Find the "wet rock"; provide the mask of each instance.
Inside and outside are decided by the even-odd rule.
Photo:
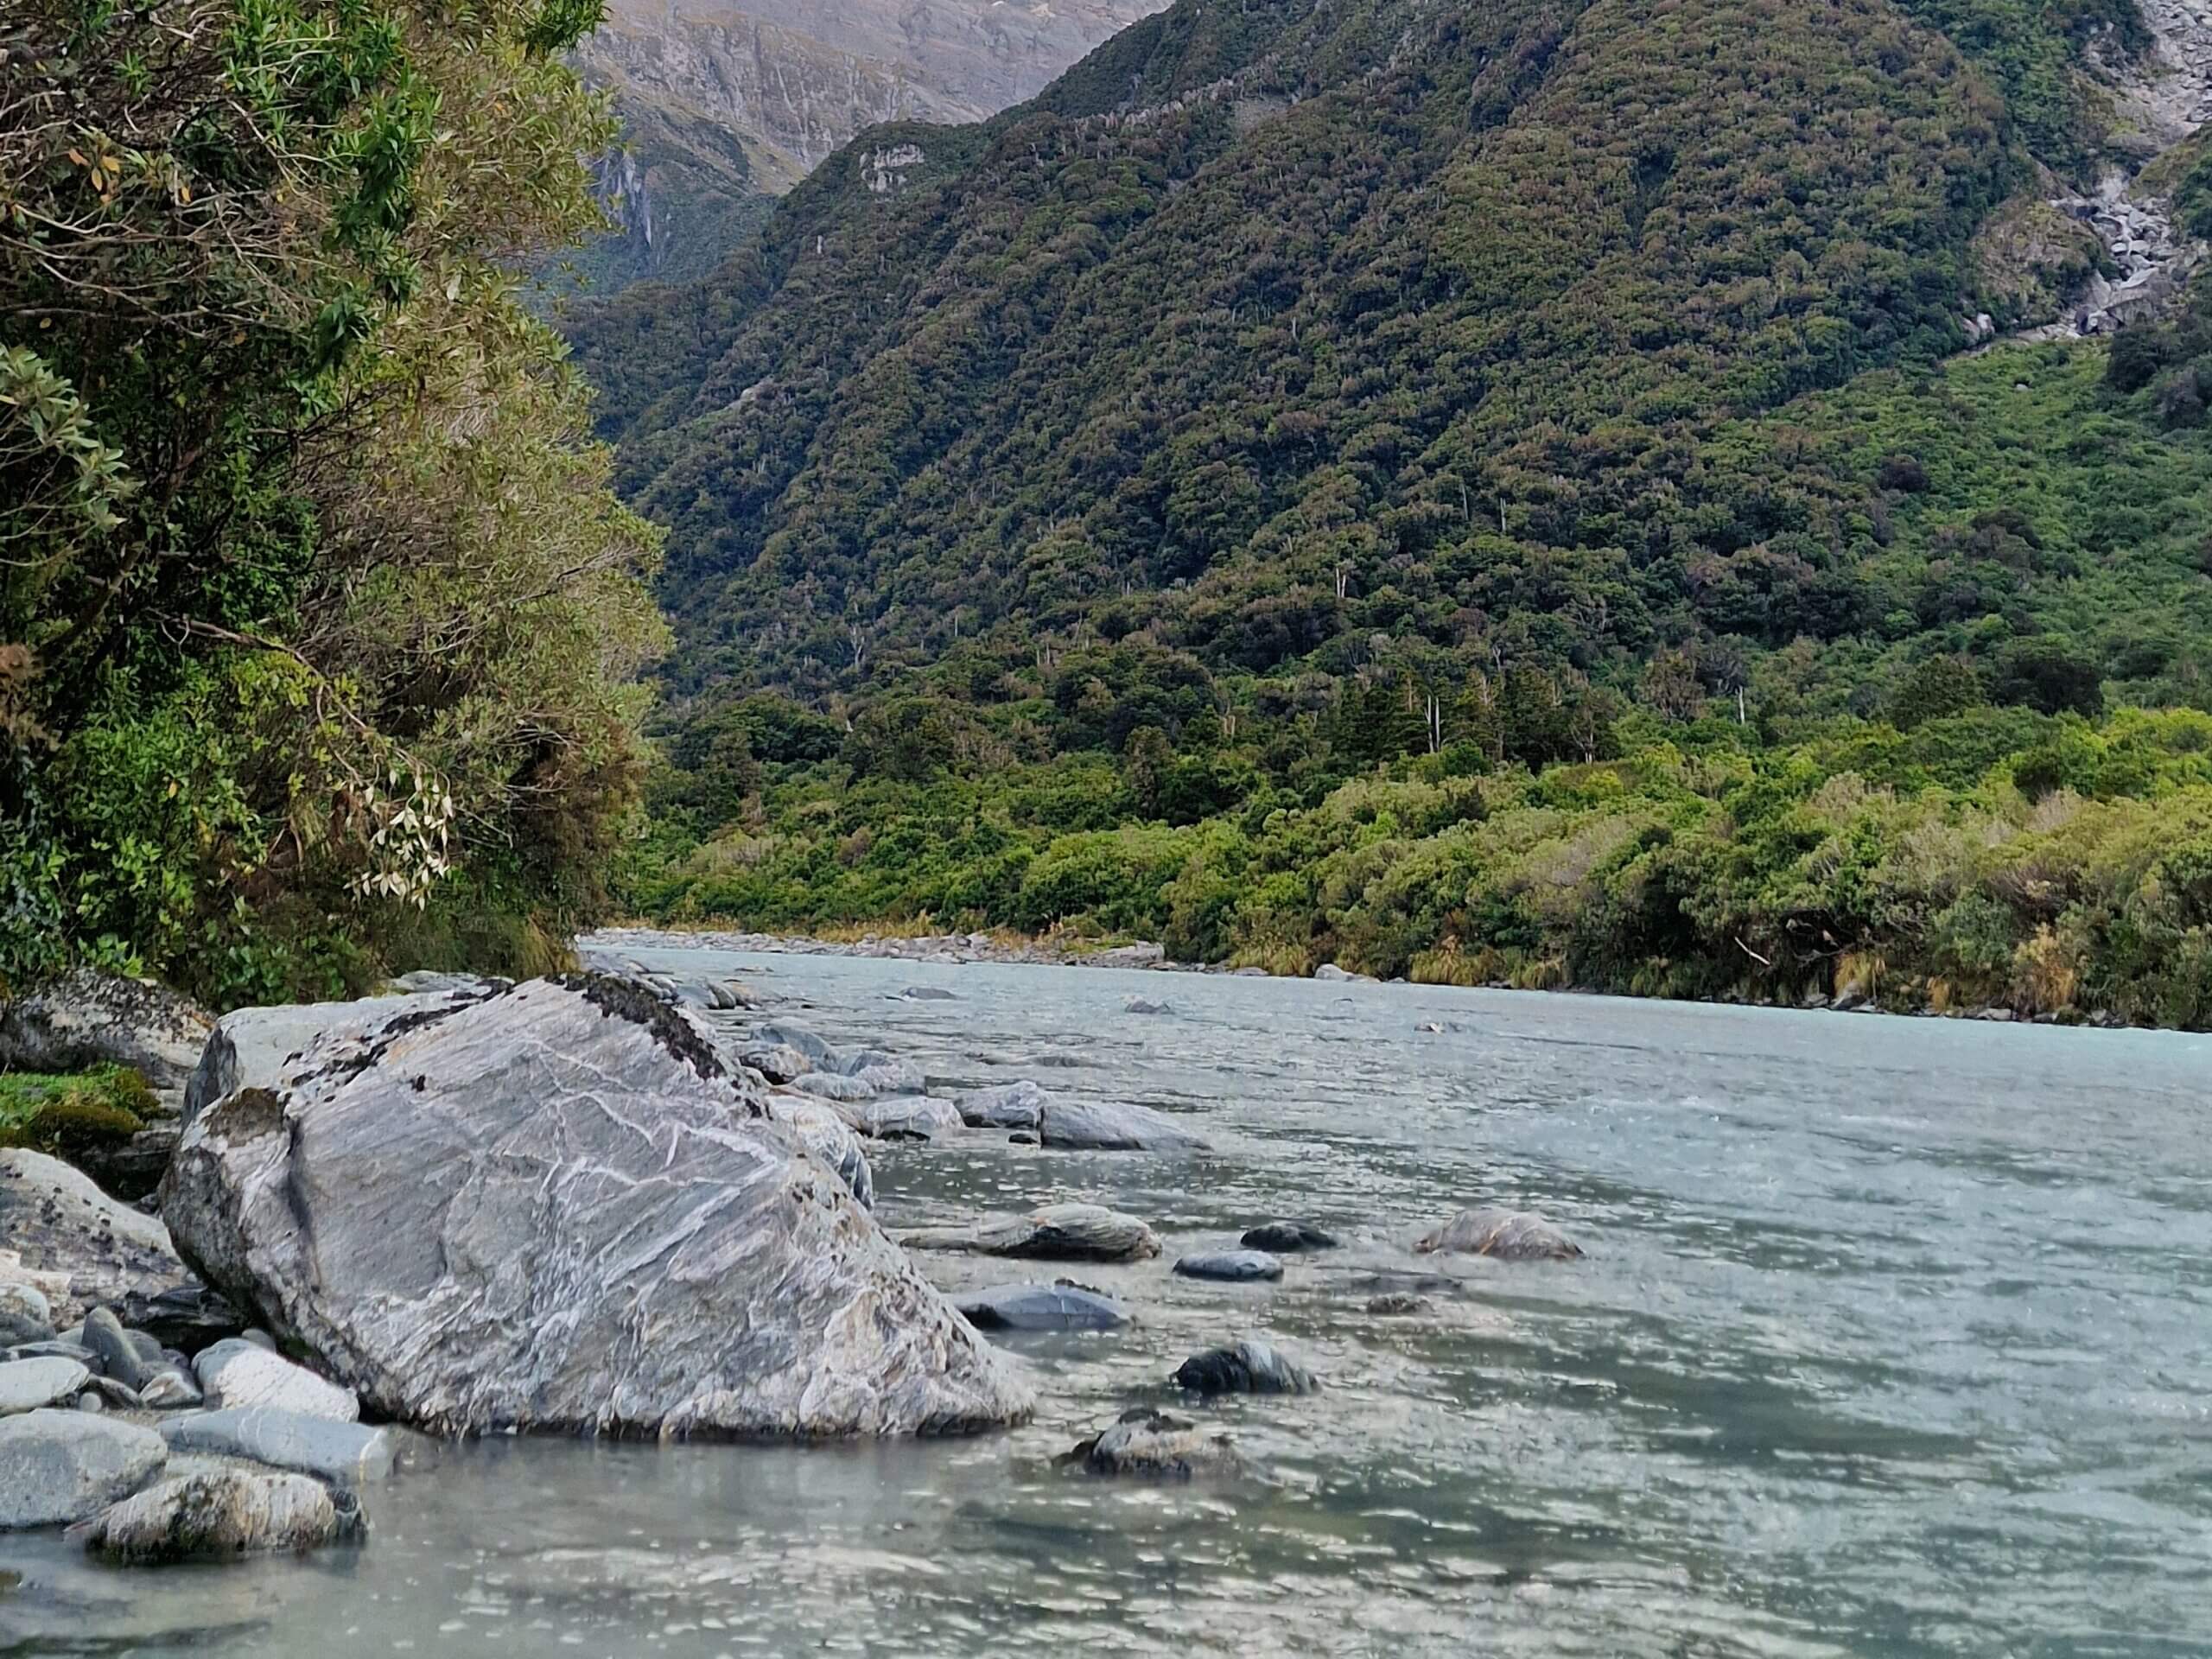
[[[1007,1144],[1033,1147],[1041,1145],[1038,1136],[1033,1131],[1016,1130],[1007,1136]]]
[[[1141,997],[1128,999],[1123,1005],[1123,1013],[1133,1015],[1166,1015],[1174,1013],[1172,1006],[1165,1002],[1152,1001]]]
[[[1314,980],[1323,982],[1350,982],[1358,977],[1333,963],[1325,963],[1316,968],[1311,976]]]
[[[826,1100],[841,1103],[869,1101],[876,1098],[880,1091],[871,1083],[863,1078],[834,1071],[811,1071],[798,1077],[791,1086],[798,1090]]]
[[[1156,1234],[1141,1219],[1097,1205],[1078,1202],[1046,1205],[1027,1216],[996,1218],[968,1227],[914,1229],[895,1235],[900,1243],[914,1249],[959,1250],[1009,1257],[1102,1262],[1131,1261],[1158,1255],[1161,1247]]]
[[[752,1043],[763,1046],[788,1046],[805,1056],[812,1067],[819,1069],[833,1068],[836,1052],[833,1046],[810,1028],[794,1022],[779,1021],[761,1025],[752,1034]]]
[[[909,1062],[887,1060],[870,1064],[848,1073],[853,1079],[866,1084],[880,1095],[919,1095],[925,1090],[926,1084],[923,1072]]]
[[[1398,1291],[1382,1294],[1370,1298],[1365,1305],[1365,1311],[1370,1314],[1386,1316],[1399,1316],[1417,1314],[1428,1311],[1432,1306],[1426,1297],[1408,1291]]]
[[[380,1480],[390,1476],[398,1446],[394,1430],[308,1416],[266,1406],[194,1412],[166,1419],[158,1427],[162,1438],[174,1451],[213,1453],[304,1472],[346,1484]]]
[[[957,1109],[950,1102],[925,1096],[902,1096],[837,1106],[839,1117],[858,1134],[871,1138],[902,1138],[927,1140],[938,1135],[960,1132],[965,1126]]]
[[[284,1090],[243,1089],[207,1106],[194,1122],[163,1186],[164,1213],[193,1259],[251,1306],[280,1339],[381,1414],[442,1432],[531,1428],[663,1434],[833,1434],[967,1429],[1022,1419],[1032,1404],[1026,1383],[926,1282],[747,1074],[725,1065],[703,1021],[624,979],[581,976],[531,982],[487,999],[315,1041]]]
[[[1026,1080],[973,1091],[962,1096],[956,1103],[963,1118],[969,1127],[1037,1130],[1047,1095],[1034,1081]]]
[[[1311,1223],[1294,1220],[1277,1220],[1251,1228],[1243,1235],[1239,1243],[1249,1249],[1282,1254],[1314,1252],[1338,1248],[1338,1238]]]
[[[874,1198],[872,1169],[855,1131],[843,1121],[840,1109],[829,1103],[791,1096],[775,1096],[769,1102],[772,1118],[789,1126],[806,1150],[833,1172],[863,1209],[872,1209]]]
[[[1422,1254],[1446,1252],[1477,1255],[1507,1260],[1555,1260],[1581,1257],[1583,1250],[1548,1222],[1533,1212],[1473,1209],[1464,1211],[1415,1243],[1413,1249]]]
[[[772,1084],[785,1084],[792,1083],[812,1070],[815,1063],[802,1052],[788,1044],[757,1045],[741,1050],[739,1056],[741,1063],[760,1073]]]
[[[1256,1249],[1194,1253],[1179,1259],[1172,1270],[1179,1276],[1214,1281],[1237,1281],[1278,1280],[1284,1274],[1281,1262],[1274,1255]]]
[[[1131,1104],[1077,1102],[1047,1095],[1043,1101],[1038,1127],[1041,1144],[1049,1148],[1125,1151],[1202,1151],[1210,1149],[1208,1141],[1173,1118],[1148,1108]]]
[[[956,1308],[978,1327],[988,1330],[1071,1332],[1109,1330],[1128,1323],[1128,1314],[1120,1303],[1096,1292],[1065,1283],[1051,1285],[1020,1284],[999,1286],[957,1294],[951,1299]]]
[[[898,994],[901,998],[910,1001],[936,1001],[958,1000],[956,993],[943,988],[925,986],[909,986]]]
[[[73,1359],[58,1357],[39,1357],[0,1362],[0,1416],[21,1414],[73,1399],[92,1374],[87,1366]]]
[[[213,1024],[205,1012],[186,999],[153,982],[111,976],[81,969],[0,1003],[0,1069],[52,1072],[77,1071],[110,1063],[135,1068],[156,1090],[182,1086],[196,1065]]]
[[[198,1473],[162,1482],[108,1508],[73,1533],[89,1551],[122,1566],[227,1559],[254,1553],[302,1551],[359,1537],[365,1529],[359,1500],[350,1492],[334,1492],[319,1481],[301,1474],[225,1470]]]
[[[0,1529],[68,1524],[94,1514],[141,1488],[160,1471],[168,1454],[164,1442],[154,1431],[100,1415],[71,1410],[41,1409],[0,1419]]]
[[[199,1307],[207,1340],[237,1328],[238,1317],[220,1299],[210,1297],[180,1258],[163,1223],[108,1196],[80,1173],[58,1160],[23,1148],[0,1150],[0,1236],[24,1270],[37,1272],[45,1281],[54,1320],[75,1320],[92,1306],[111,1305],[130,1324],[146,1324],[141,1314],[155,1305]]]
[[[357,1421],[360,1406],[353,1392],[254,1344],[234,1338],[215,1344],[194,1357],[192,1366],[209,1404],[217,1408],[265,1407],[306,1417],[343,1422]]]
[[[1191,1421],[1145,1407],[1128,1411],[1103,1433],[1080,1443],[1065,1458],[1093,1475],[1184,1479],[1203,1475],[1239,1474],[1244,1467],[1228,1436],[1202,1430]]]
[[[1185,1391],[1209,1395],[1228,1393],[1275,1394],[1305,1394],[1317,1391],[1321,1385],[1312,1373],[1294,1363],[1270,1344],[1255,1338],[1243,1338],[1228,1347],[1208,1351],[1186,1359],[1170,1379]]]

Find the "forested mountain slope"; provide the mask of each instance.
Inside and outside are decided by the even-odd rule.
[[[2202,706],[2212,619],[2206,308],[2187,285],[2212,209],[2199,121],[2212,45],[2178,7],[1919,1],[1184,4],[1121,34],[1032,102],[978,126],[868,131],[787,198],[756,243],[697,286],[639,289],[591,313],[575,335],[631,499],[671,529],[664,596],[678,630],[658,842],[636,889],[651,907],[786,924],[906,914],[1166,932],[1179,950],[1296,968],[1338,954],[1376,971],[1790,997],[1859,974],[1906,1002],[1973,997],[2192,1022],[2212,1017],[2212,939],[2177,850],[2212,818],[2202,718],[2106,715],[2116,704]],[[2110,331],[2036,347],[1988,335]]]

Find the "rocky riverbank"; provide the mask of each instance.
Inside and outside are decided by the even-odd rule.
[[[868,1147],[899,1143],[910,1156],[996,1141],[1058,1153],[1194,1159],[1212,1150],[1188,1118],[1135,1103],[1064,1096],[1033,1078],[940,1095],[914,1064],[875,1046],[834,1044],[751,987],[724,979],[601,971],[520,984],[420,975],[355,1002],[244,1010],[212,1022],[188,1075],[173,1052],[163,1080],[181,1095],[179,1141],[149,1215],[43,1153],[0,1152],[0,1529],[62,1526],[97,1557],[125,1566],[357,1544],[372,1535],[366,1489],[410,1471],[412,1436],[523,1431],[669,1438],[829,1437],[970,1432],[1026,1421],[1038,1385],[1027,1365],[991,1333],[1116,1330],[1144,1315],[1141,1298],[1102,1296],[1046,1264],[1114,1263],[1226,1286],[1270,1279],[1337,1241],[1307,1222],[1258,1217],[1240,1245],[1168,1260],[1146,1219],[1082,1201],[892,1233],[877,1224]],[[1223,1436],[1140,1404],[1069,1454],[1090,1474],[1253,1473]],[[1192,1355],[1160,1385],[1199,1402],[1217,1394],[1312,1393],[1325,1380],[1258,1334]],[[1561,1259],[1576,1252],[1533,1217],[1463,1216],[1401,1250],[1409,1270],[1421,1250]],[[947,1298],[921,1266],[938,1252],[996,1257],[1033,1274]],[[94,1062],[148,1050],[127,1016],[87,1042]],[[51,998],[38,1020],[88,1026]],[[131,1002],[108,987],[90,1000],[111,1012]]]

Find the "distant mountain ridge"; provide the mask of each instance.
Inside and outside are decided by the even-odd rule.
[[[586,251],[578,262],[602,292],[644,276],[674,279],[702,274],[765,216],[768,204],[861,129],[888,120],[970,123],[1035,93],[1094,45],[1154,8],[1155,0],[1082,0],[1082,3],[1015,5],[991,0],[756,0],[742,8],[690,0],[614,0],[607,24],[579,49],[577,62],[589,81],[613,91],[626,126],[627,149],[601,164],[601,189],[620,234]]]

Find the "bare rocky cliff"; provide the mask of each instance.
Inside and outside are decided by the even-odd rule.
[[[1117,30],[1160,8],[1166,0],[1090,0],[1025,4],[990,0],[755,0],[743,10],[700,0],[613,0],[607,22],[577,54],[587,79],[613,90],[625,119],[627,149],[601,165],[601,190],[620,231],[576,262],[592,286],[603,292],[644,276],[673,277],[702,272],[757,221],[767,200],[781,193],[862,127],[890,119],[972,122],[1037,93],[1062,71]]]

